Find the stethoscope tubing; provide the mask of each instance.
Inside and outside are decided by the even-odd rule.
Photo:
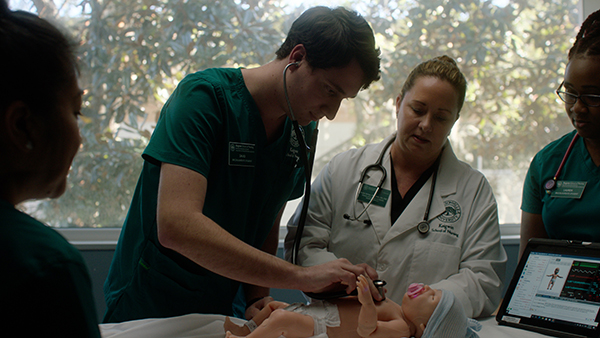
[[[303,203],[296,233],[294,239],[291,258],[293,264],[297,264],[300,243],[306,220],[310,198],[311,186],[311,180],[318,133],[318,121],[316,121],[316,126],[312,135],[310,148],[307,145],[294,114],[288,94],[287,88],[286,77],[287,71],[290,66],[298,66],[297,62],[293,63],[289,63],[284,69],[283,74],[283,80],[284,94],[292,122],[294,132],[299,143],[300,152],[299,156],[302,164],[305,168],[304,172],[305,176],[305,191]],[[309,151],[312,149],[311,155],[309,157]]]
[[[549,193],[556,187],[556,183],[561,172],[574,146],[575,142],[579,136],[579,135],[580,134],[576,133],[570,143],[567,149],[555,174],[552,179],[547,180],[544,185],[545,190]]]
[[[362,170],[358,186],[355,193],[353,213],[353,218],[346,214],[345,213],[344,218],[353,221],[358,221],[360,217],[364,214],[371,205],[384,183],[387,176],[387,171],[383,165],[383,157],[394,141],[395,137],[388,141],[384,147],[375,163],[367,166]],[[356,202],[362,189],[364,185],[364,181],[367,175],[370,170],[374,170],[381,171],[382,175],[376,187],[376,189],[368,203],[363,209],[357,217],[356,212]]]
[[[311,183],[312,171],[314,164],[315,153],[318,136],[318,121],[316,121],[315,129],[312,135],[310,148],[307,146],[303,135],[294,114],[288,94],[286,80],[287,69],[293,65],[298,65],[297,62],[286,65],[283,72],[283,80],[284,94],[288,107],[293,125],[294,131],[299,142],[301,162],[305,169],[305,195],[295,236],[292,254],[292,263],[297,265],[298,257],[299,247],[305,225],[310,197],[311,189]],[[345,296],[345,290],[342,295],[336,293],[326,294],[306,293],[310,296],[316,299],[320,299],[337,298]],[[386,299],[383,291],[383,287],[386,283],[383,281],[376,280],[375,283],[382,297],[382,301]],[[309,157],[309,152],[312,148],[312,152]],[[380,163],[383,155],[381,155],[379,161]],[[369,204],[374,200],[373,196]],[[357,294],[356,289],[353,294]],[[385,178],[384,176],[382,183]]]
[[[353,212],[354,217],[350,217],[348,214],[344,214],[345,219],[353,221],[360,221],[359,218],[364,214],[371,205],[375,198],[375,197],[380,190],[387,176],[387,172],[383,164],[383,158],[387,151],[394,141],[395,137],[388,141],[382,150],[376,162],[373,164],[366,166],[361,173],[359,184],[355,193]],[[382,177],[377,185],[373,195],[358,216],[356,214],[356,206],[360,192],[364,184],[364,180],[369,170],[377,170],[382,172]],[[417,230],[423,235],[427,234],[430,228],[428,219],[437,181],[437,176],[442,153],[441,152],[434,164],[435,168],[433,172],[432,181],[425,212],[422,221],[418,223]]]

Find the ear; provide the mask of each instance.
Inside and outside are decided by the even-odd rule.
[[[400,109],[400,107],[402,100],[402,94],[398,94],[397,98],[396,99],[396,114],[397,116]]]
[[[3,120],[3,128],[7,141],[16,149],[23,152],[31,152],[34,147],[33,141],[36,134],[36,124],[33,120],[34,116],[28,106],[22,101],[13,101],[5,110]]]
[[[306,53],[306,49],[305,48],[302,44],[298,44],[293,48],[288,57],[288,63],[299,63],[304,60],[305,60]]]

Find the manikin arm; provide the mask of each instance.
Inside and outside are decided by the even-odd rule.
[[[408,324],[402,317],[400,313],[395,314],[386,312],[385,317],[390,320],[379,320],[378,310],[372,297],[372,292],[376,292],[376,288],[370,278],[360,275],[357,282],[358,299],[362,305],[359,313],[357,331],[360,337],[378,338],[401,337],[412,337]],[[383,311],[392,309],[394,307],[380,307]],[[384,301],[391,302],[389,299]]]
[[[358,297],[359,300],[362,305],[359,314],[357,332],[361,337],[369,337],[377,328],[377,311],[372,297],[369,291],[369,282],[365,276],[359,276],[357,285]]]

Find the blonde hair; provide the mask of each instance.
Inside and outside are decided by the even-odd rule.
[[[421,63],[414,68],[409,75],[403,86],[400,94],[404,98],[405,93],[411,90],[415,84],[416,80],[422,77],[434,77],[446,81],[452,85],[457,92],[458,98],[458,112],[459,114],[464,103],[467,84],[466,79],[453,59],[448,56],[442,55]]]

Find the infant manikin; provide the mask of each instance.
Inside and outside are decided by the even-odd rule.
[[[371,290],[376,289],[368,276],[359,276],[357,283],[358,295],[327,301],[314,301],[309,304],[289,304],[275,301],[270,303],[251,320],[241,327],[226,319],[224,327],[227,332],[226,338],[246,337],[251,338],[307,338],[325,334],[328,338],[393,337],[439,338],[478,337],[477,332],[482,326],[474,320],[467,318],[461,305],[450,291],[433,289],[426,285],[414,283],[410,285],[403,299],[402,306],[388,299],[378,302],[373,301]]]

